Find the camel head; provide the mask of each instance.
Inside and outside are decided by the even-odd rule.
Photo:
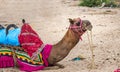
[[[75,18],[73,19],[69,18],[70,26],[69,28],[80,35],[81,36],[84,32],[88,30],[91,31],[92,30],[92,26],[90,21],[86,20],[82,20],[79,18]]]

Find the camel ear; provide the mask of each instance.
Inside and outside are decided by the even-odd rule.
[[[73,24],[74,22],[70,17],[69,20],[70,24]]]

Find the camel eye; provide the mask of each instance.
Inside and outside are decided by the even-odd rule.
[[[79,26],[80,26],[80,22],[77,22],[76,25]]]

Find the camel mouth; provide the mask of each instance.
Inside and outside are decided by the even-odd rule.
[[[83,23],[82,26],[83,24],[82,29],[85,30],[92,31],[93,26],[92,25],[90,21],[88,20],[83,20],[82,19]]]
[[[86,30],[91,31],[92,31],[93,26],[91,25],[89,25],[85,27]]]
[[[93,26],[91,25],[90,25],[86,27],[87,30],[92,31]]]

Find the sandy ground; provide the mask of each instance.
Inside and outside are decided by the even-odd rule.
[[[80,17],[81,19],[85,19],[90,20],[93,26],[93,42],[95,58],[96,69],[90,69],[88,68],[91,62],[91,53],[89,47],[87,36],[87,34],[84,34],[82,38],[83,38],[83,41],[80,41],[69,54],[65,59],[60,62],[58,62],[66,67],[62,69],[55,70],[37,71],[40,72],[113,72],[115,69],[120,68],[120,9],[118,8],[110,9],[112,8],[101,8],[103,9],[97,8],[93,8],[81,7],[77,6],[78,2],[77,0],[0,0],[0,24],[4,24],[4,25],[12,23],[15,23],[21,26],[21,21],[23,18],[27,20],[26,21],[30,23],[31,25],[37,32],[45,44],[46,43],[54,44],[56,43],[60,40],[61,40],[67,30],[67,29],[69,26],[68,18],[75,18]],[[78,56],[78,55],[82,55],[87,58],[85,60],[75,61],[70,61],[74,58]],[[14,69],[0,69],[0,72],[17,72],[20,70]]]

